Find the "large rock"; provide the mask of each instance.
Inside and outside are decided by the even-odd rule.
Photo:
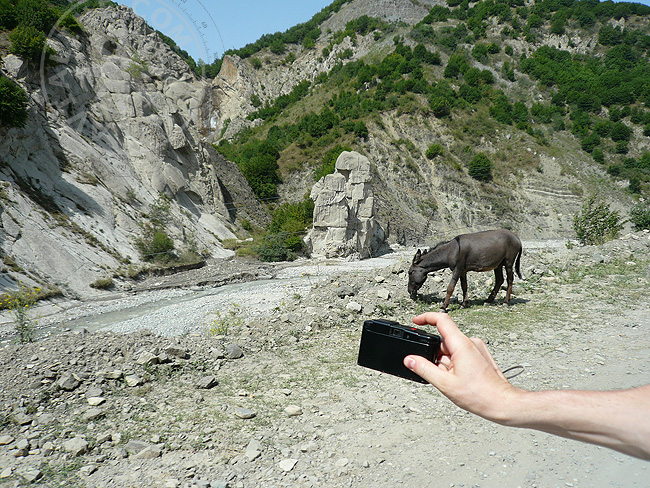
[[[313,255],[323,255],[329,257],[342,257],[355,255],[363,259],[374,255],[385,245],[386,233],[376,221],[374,211],[374,195],[372,187],[372,178],[369,159],[356,152],[343,151],[335,163],[335,172],[322,178],[313,187],[310,196],[315,203],[313,218],[313,227],[306,239],[307,246]]]

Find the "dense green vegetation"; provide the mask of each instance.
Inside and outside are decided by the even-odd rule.
[[[6,76],[0,75],[0,127],[23,127],[27,119],[28,96],[24,90]]]
[[[339,141],[347,136],[361,141],[368,137],[366,119],[376,113],[397,108],[403,99],[414,93],[426,94],[430,89],[421,70],[426,63],[439,63],[439,58],[421,45],[412,49],[400,42],[396,46],[395,51],[376,64],[368,64],[363,61],[340,63],[327,75],[321,76],[313,85],[306,81],[297,85],[290,94],[281,96],[252,114],[249,119],[264,119],[270,126],[264,140],[256,137],[251,130],[243,131],[234,143],[223,139],[217,148],[224,156],[238,164],[259,198],[272,198],[275,194],[275,186],[279,181],[277,173],[280,153],[292,145],[305,149],[313,146],[322,149],[322,153],[330,154],[329,169],[333,172],[330,150],[340,145]],[[280,116],[314,90],[314,85],[319,85],[324,89],[333,86],[343,87],[339,92],[334,94],[319,111],[306,113],[297,122],[283,122]],[[446,89],[440,87],[432,93],[445,93]],[[319,176],[323,176],[322,168],[327,165],[321,163]]]
[[[650,66],[647,59],[650,37],[647,27],[622,29],[607,24],[608,20],[650,15],[650,7],[638,4],[564,0],[542,0],[529,7],[519,0],[502,1],[482,0],[468,8],[467,3],[450,0],[447,7],[437,6],[409,32],[410,41],[396,38],[394,50],[378,60],[341,61],[329,74],[320,76],[315,83],[301,82],[292,92],[266,104],[249,117],[264,119],[266,129],[253,134],[244,132],[236,141],[222,143],[221,150],[232,156],[264,132],[280,153],[294,140],[301,146],[319,145],[326,151],[338,135],[349,134],[361,139],[367,137],[367,121],[379,112],[391,110],[431,112],[435,117],[445,117],[485,105],[494,121],[528,132],[544,144],[546,132],[567,130],[580,139],[584,150],[606,165],[611,175],[629,179],[631,191],[641,193],[650,180],[649,156],[626,157],[635,126],[641,126],[646,135],[650,134]],[[599,41],[592,54],[575,54],[542,45],[529,56],[517,57],[505,40],[519,38],[533,42],[545,32],[562,33],[569,29],[597,32]],[[496,87],[497,76],[515,84],[522,76],[517,70],[536,82],[547,100],[532,102],[526,99],[511,99],[512,95]],[[317,89],[332,92],[330,99],[320,110],[313,110],[294,123],[282,122],[281,115]],[[384,21],[364,17],[346,25],[345,29],[330,36],[334,40],[373,32],[381,34],[390,30]],[[238,54],[246,57],[275,42],[268,36]],[[489,21],[495,20],[503,25],[499,42],[487,38]],[[441,51],[449,55],[440,77],[431,76],[432,70],[426,67],[441,65]],[[285,43],[297,43],[292,37],[275,35],[273,39],[283,38]],[[283,137],[273,135],[277,127]],[[476,66],[477,61],[491,69]]]
[[[99,2],[94,0],[78,3],[71,10],[69,2],[63,0],[0,0],[0,30],[9,30],[10,51],[26,60],[38,62],[44,53],[48,57],[51,53],[46,47],[46,37],[55,26],[73,32],[81,32],[81,27],[73,16],[79,14],[89,9],[99,7]],[[103,6],[105,6],[114,2],[104,2]]]
[[[255,250],[260,260],[269,262],[294,260],[304,250],[303,237],[311,225],[314,208],[314,202],[308,197],[297,203],[284,203],[273,210],[271,223],[268,229],[268,233],[264,235],[260,244],[256,246]]]

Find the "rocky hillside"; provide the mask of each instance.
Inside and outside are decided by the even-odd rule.
[[[284,199],[301,199],[321,173],[330,152],[348,148],[364,153],[374,164],[380,218],[394,242],[426,244],[459,231],[499,226],[511,227],[525,237],[568,237],[573,234],[572,219],[586,196],[596,193],[625,216],[640,196],[647,195],[650,164],[645,96],[631,86],[623,87],[625,69],[619,55],[639,60],[638,71],[648,72],[643,56],[648,36],[645,5],[627,4],[616,8],[606,3],[587,13],[578,1],[561,8],[549,1],[511,4],[401,1],[371,2],[334,2],[338,8],[319,24],[320,36],[314,40],[309,25],[227,54],[214,86],[237,87],[237,94],[215,122],[219,150],[233,160],[250,153],[256,143],[267,142],[279,152],[277,163],[283,179],[277,190]],[[473,177],[470,170],[473,160],[482,155],[488,159],[492,172],[484,179]]]
[[[199,79],[141,18],[124,6],[90,10],[80,17],[81,31],[55,30],[46,43],[57,55],[57,62],[39,63],[8,52],[8,45],[1,45],[2,73],[18,83],[29,95],[28,117],[23,128],[0,128],[0,173],[2,181],[2,201],[0,239],[5,265],[5,284],[19,274],[26,285],[49,283],[70,294],[93,294],[89,284],[115,273],[128,273],[129,266],[140,262],[137,239],[146,239],[147,227],[161,220],[178,253],[224,257],[233,254],[222,247],[222,240],[234,238],[234,222],[244,217],[263,226],[267,215],[234,165],[220,157],[201,135],[202,103],[208,90],[205,80]]]

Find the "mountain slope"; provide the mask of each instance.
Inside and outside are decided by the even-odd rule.
[[[313,46],[291,42],[253,52],[244,50],[223,60],[228,66],[213,83],[219,87],[225,73],[240,86],[239,110],[230,110],[221,132],[215,131],[221,152],[234,160],[252,150],[257,141],[269,143],[279,151],[278,163],[284,182],[277,191],[285,199],[301,198],[309,190],[310,176],[322,174],[323,156],[340,145],[365,153],[376,166],[380,219],[392,232],[392,239],[405,243],[428,243],[456,232],[495,226],[509,226],[526,237],[572,237],[572,218],[588,194],[598,193],[625,217],[637,198],[648,192],[650,161],[648,138],[647,82],[648,8],[639,4],[524,2],[437,3],[423,16],[423,2],[367,2],[359,0],[345,3],[321,24],[321,35]],[[475,157],[487,156],[493,168],[487,182],[472,177],[470,169]],[[393,22],[398,10],[405,21]],[[426,156],[433,145],[435,156]]]

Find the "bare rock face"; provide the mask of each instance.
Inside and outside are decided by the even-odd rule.
[[[0,128],[0,186],[5,198],[0,213],[0,252],[13,258],[23,270],[74,295],[82,296],[100,293],[88,285],[125,262],[138,262],[137,238],[142,235],[142,225],[163,194],[170,201],[164,227],[179,251],[193,247],[216,258],[232,256],[232,251],[223,248],[221,240],[235,238],[231,228],[239,210],[232,201],[246,200],[245,209],[258,209],[251,190],[234,165],[223,160],[202,136],[202,109],[208,84],[194,75],[187,64],[171,50],[147,23],[127,7],[115,6],[87,11],[82,17],[83,35],[74,35],[66,31],[52,31],[46,42],[57,54],[57,64],[34,68],[12,54],[0,55],[0,69],[26,90],[30,97],[29,116],[25,128]],[[22,275],[13,280],[26,281]]]
[[[315,203],[313,219],[313,228],[306,238],[307,245],[313,255],[323,255],[329,257],[342,257],[356,255],[362,259],[370,257],[384,246],[387,235],[374,218],[374,195],[372,187],[372,178],[369,159],[356,152],[343,151],[336,162],[335,172],[322,178],[313,187],[310,196]]]
[[[426,16],[433,5],[443,3],[436,0],[422,0],[415,2],[406,2],[398,0],[359,0],[345,4],[338,13],[326,21],[323,26],[323,30],[331,29],[333,31],[337,31],[345,28],[346,23],[363,15],[381,19],[390,22],[401,22],[409,25],[413,25],[420,21]]]

